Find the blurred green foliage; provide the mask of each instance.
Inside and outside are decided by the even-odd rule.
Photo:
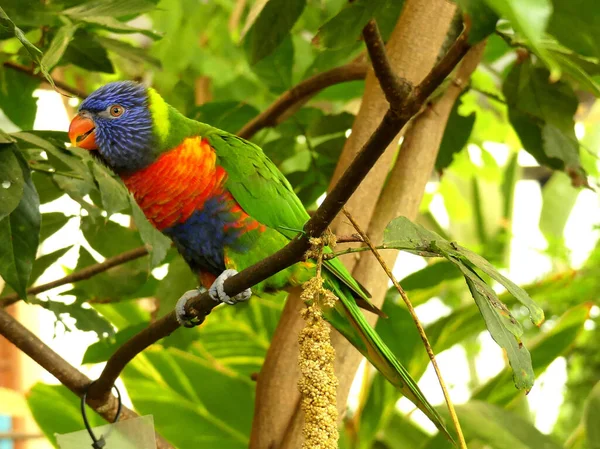
[[[598,185],[600,65],[600,6],[594,0],[457,0],[471,29],[470,42],[488,39],[484,57],[450,116],[435,166],[439,177],[424,197],[419,221],[425,228],[400,220],[389,224],[388,245],[441,257],[402,281],[415,306],[439,299],[451,312],[429,324],[426,329],[436,354],[462,344],[472,365],[480,350],[476,339],[487,328],[508,353],[516,379],[526,386],[558,357],[566,357],[568,378],[563,405],[552,436],[542,435],[522,412],[523,392],[515,389],[509,367],[483,383],[473,374],[469,401],[457,408],[470,447],[514,448],[599,448],[598,421],[600,249],[597,245],[582,267],[572,267],[563,232],[582,186]],[[83,364],[103,363],[118,346],[157,317],[170,311],[180,294],[197,282],[163,236],[152,228],[112,173],[93,162],[87,152],[67,146],[64,132],[32,130],[38,112],[34,91],[54,85],[50,74],[73,92],[90,92],[108,81],[131,78],[152,84],[170,103],[189,116],[234,133],[299,81],[352,61],[365,51],[359,35],[364,24],[374,16],[387,39],[402,11],[403,1],[288,0],[243,1],[163,0],[3,0],[0,10],[0,221],[0,274],[6,283],[2,296],[24,292],[50,268],[61,264],[65,254],[78,254],[76,271],[145,244],[151,253],[75,284],[59,295],[28,298],[29,302],[52,311],[61,323],[98,334],[98,342],[88,347]],[[137,411],[154,414],[157,430],[181,449],[196,447],[244,448],[248,444],[254,401],[253,375],[260,369],[283,306],[284,294],[255,298],[247,304],[216,309],[201,328],[174,333],[135,359],[122,376]],[[328,87],[252,137],[286,175],[306,207],[314,210],[318,198],[325,192],[357,110],[365,82],[353,81]],[[399,394],[377,373],[364,379],[358,407],[350,411],[343,425],[340,448],[446,447],[448,443],[437,435],[432,437],[396,408]],[[553,271],[521,291],[473,250],[501,269],[507,268],[513,239],[513,208],[518,181],[538,181],[543,203],[538,227],[547,241]],[[410,317],[395,291],[390,291],[383,309],[390,319],[378,321],[377,330],[416,379],[424,374],[428,361]],[[75,397],[63,387],[38,384],[29,392],[29,405],[41,428],[53,442],[53,433],[81,429]],[[81,232],[62,247],[47,250],[46,242],[67,225],[76,224]],[[79,215],[45,211],[54,200],[68,197],[80,206]],[[523,147],[542,167],[523,168],[516,155]],[[540,313],[529,296],[542,308],[548,321],[539,329],[525,318],[531,313],[537,323]],[[448,219],[444,227],[432,203],[441,199]],[[72,99],[64,98],[67,110],[73,114]],[[575,132],[576,124],[586,131],[583,138]],[[512,294],[496,289],[502,283]]]

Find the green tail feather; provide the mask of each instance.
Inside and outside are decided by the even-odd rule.
[[[429,403],[416,383],[387,346],[366,320],[363,314],[356,303],[352,293],[346,285],[341,285],[335,275],[325,272],[324,275],[326,287],[333,291],[340,300],[335,308],[323,311],[325,319],[363,354],[401,393],[417,406],[436,426],[442,432],[453,442],[452,437],[446,428],[441,417]]]

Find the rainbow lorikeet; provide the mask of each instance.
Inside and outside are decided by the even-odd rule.
[[[250,298],[249,290],[233,298],[227,297],[222,288],[225,279],[240,270],[261,260],[285,246],[303,227],[309,216],[287,180],[258,146],[239,137],[185,117],[165,102],[155,90],[133,82],[114,82],[99,88],[82,103],[70,126],[69,137],[74,145],[88,150],[121,178],[151,223],[159,230],[172,239],[181,254],[216,301],[232,303]],[[369,295],[352,277],[338,259],[324,261],[324,274],[326,285],[339,299],[333,309],[324,311],[325,318],[357,348],[382,374],[446,433],[440,417],[427,401],[412,378],[365,319],[357,303],[373,311],[377,310],[369,303]],[[298,263],[260,283],[255,289],[279,289],[308,280],[314,273],[314,263]]]

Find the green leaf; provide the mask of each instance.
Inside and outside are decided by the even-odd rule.
[[[455,245],[460,249],[456,250],[461,254],[463,261],[467,261],[479,269],[506,288],[516,299],[528,309],[532,322],[537,325],[541,325],[544,320],[544,315],[543,311],[529,296],[526,292],[496,270],[487,260],[465,248]]]
[[[123,184],[118,181],[109,173],[107,169],[95,163],[92,166],[92,172],[98,184],[103,206],[108,216],[120,211],[129,207],[129,195]]]
[[[95,310],[79,299],[75,303],[69,304],[50,300],[46,301],[35,298],[30,298],[29,303],[38,305],[50,311],[56,316],[57,320],[63,322],[63,315],[67,315],[73,319],[75,327],[79,330],[85,332],[95,332],[99,338],[114,334],[114,330],[110,323],[105,319]],[[66,294],[72,294],[69,290]]]
[[[388,40],[399,19],[401,13],[404,5],[404,0],[384,0],[383,2],[376,10],[373,17],[377,22],[380,32],[384,41]]]
[[[138,301],[121,301],[112,303],[95,303],[91,306],[97,310],[115,327],[120,331],[135,325],[148,323],[151,319],[151,314],[147,307],[142,306]],[[154,290],[159,281],[154,277],[150,277],[143,287],[144,288],[152,284]],[[153,296],[153,291],[152,293],[140,297],[148,297]]]
[[[38,383],[31,388],[27,395],[28,405],[37,424],[52,444],[56,447],[56,433],[63,434],[81,430],[83,425],[80,407],[80,399],[63,385],[49,385]],[[91,409],[88,406],[86,414],[92,427],[105,424],[104,420]]]
[[[453,242],[449,242],[438,235],[411,222],[404,217],[398,217],[387,225],[384,235],[384,247],[405,250],[425,257],[440,256],[445,258],[456,266],[464,276],[470,291],[477,304],[489,330],[496,342],[506,349],[513,369],[515,382],[518,388],[530,388],[533,383],[533,373],[528,352],[521,344],[520,337],[523,331],[521,327],[495,293],[474,270],[475,267],[503,285],[515,298],[529,309],[531,320],[538,325],[543,321],[543,311],[531,299],[526,292],[501,274],[482,257],[460,246]]]
[[[465,266],[463,270],[467,284],[485,322],[487,328],[495,342],[500,346],[505,349],[512,369],[514,383],[517,388],[529,390],[534,384],[534,374],[530,354],[520,340],[522,331],[506,307],[500,303],[492,289],[483,282],[475,273],[470,271]]]
[[[593,56],[600,59],[600,22],[598,18],[598,3],[594,0],[571,0],[567,1],[554,1],[554,10],[547,30],[552,34],[563,44],[578,53],[587,56]]]
[[[590,303],[584,303],[567,310],[558,320],[555,325],[550,331],[546,332],[530,345],[531,351],[531,358],[535,375],[541,374],[556,358],[566,355],[571,349],[577,337],[581,332],[585,323],[588,318],[591,305]],[[521,396],[512,386],[510,373],[505,369],[485,384],[474,393],[473,398],[502,406],[506,406],[512,401]]]
[[[499,18],[497,14],[487,5],[485,0],[457,0],[457,2],[463,12],[465,22],[471,25],[468,37],[469,43],[473,45],[481,41],[494,32],[496,28],[496,24]]]
[[[501,16],[507,19],[515,30],[526,38],[527,38],[533,50],[544,62],[550,68],[552,79],[557,80],[560,76],[560,68],[542,44],[546,27],[552,13],[552,4],[550,0],[485,0],[488,6]]]
[[[332,49],[344,47],[354,44],[360,37],[363,28],[366,24],[375,14],[378,9],[387,2],[380,0],[376,1],[372,0],[357,0],[344,5],[340,12],[321,27],[314,40],[324,47]]]
[[[5,132],[1,129],[0,130],[0,144],[11,144],[15,142],[16,140],[11,136]]]
[[[16,125],[22,129],[32,129],[37,111],[37,99],[33,97],[33,92],[39,87],[40,81],[35,78],[19,72],[19,71],[8,69],[0,70],[0,107],[7,117]]]
[[[148,249],[151,256],[151,267],[156,267],[164,260],[171,245],[171,240],[155,228],[148,221],[139,207],[133,198],[130,198],[133,219],[140,234],[140,236]]]
[[[91,16],[80,19],[84,22],[116,33],[139,33],[154,39],[160,39],[162,35],[149,29],[139,28],[132,26],[113,17],[107,16]]]
[[[159,301],[159,316],[163,316],[173,310],[178,299],[187,291],[198,287],[198,282],[195,276],[189,267],[181,257],[178,257],[169,264],[169,270],[167,275],[161,282],[156,292],[156,297]]]
[[[39,277],[43,275],[46,270],[52,265],[61,257],[69,251],[73,246],[64,247],[47,254],[45,254],[39,257],[34,261],[29,284],[32,285]]]
[[[32,60],[38,64],[41,72],[49,83],[54,87],[54,82],[45,66],[41,62],[42,52],[26,38],[22,30],[16,26],[0,6],[0,30],[6,30],[9,34],[13,34],[17,38],[28,53]]]
[[[214,367],[199,357],[172,348],[167,350],[157,347],[151,347],[127,366],[122,376],[135,409],[142,414],[150,413],[155,417],[156,430],[177,447],[217,447],[227,449],[243,449],[248,447],[253,412],[254,396],[254,386],[249,379],[245,379],[225,368]],[[181,432],[182,428],[194,429],[194,432]],[[235,407],[230,401],[226,398],[235,398]],[[172,425],[174,416],[177,418],[177,426]]]
[[[402,279],[401,284],[405,290],[427,289],[435,286],[444,281],[457,279],[461,277],[459,273],[451,262],[443,261],[431,264],[424,268]]]
[[[22,298],[26,298],[26,291],[35,258],[39,240],[40,223],[39,198],[29,174],[29,169],[25,162],[19,160],[24,178],[23,193],[18,205],[8,216],[0,220],[0,275]]]
[[[67,24],[69,25],[62,26],[56,33],[44,55],[41,62],[48,70],[50,70],[59,63],[71,41],[79,25]]]
[[[87,2],[63,11],[63,14],[75,18],[81,19],[85,18],[102,16],[117,17],[140,14],[151,11],[155,8],[155,2],[148,0],[93,0]]]
[[[139,291],[148,281],[149,276],[147,266],[147,261],[137,259],[110,269],[89,279],[77,283],[77,288],[64,294],[75,294],[79,302],[86,301],[92,299],[101,300],[106,302],[136,298]],[[80,254],[76,270],[80,270],[95,264],[96,262],[87,250],[80,248]]]
[[[250,65],[253,66],[274,52],[288,37],[292,28],[302,13],[306,5],[306,0],[268,0],[264,7],[260,12],[256,20],[248,31],[244,38],[244,47]]]
[[[268,88],[275,93],[280,93],[291,87],[292,81],[292,70],[294,55],[294,47],[290,38],[285,38],[278,48],[271,52],[268,57],[263,58],[255,64],[251,66],[251,69]]]
[[[503,91],[508,105],[509,119],[520,139],[526,151],[533,155],[539,163],[554,169],[565,169],[574,181],[585,182],[579,158],[579,145],[574,130],[574,115],[578,106],[578,100],[572,88],[564,81],[549,83],[549,73],[546,69],[534,66],[529,62],[514,65],[507,76],[503,86]]]
[[[584,415],[584,421],[589,449],[600,449],[600,427],[597,425],[600,421],[600,382],[598,382],[591,391],[586,404]]]
[[[557,60],[565,74],[573,80],[580,87],[589,91],[597,97],[600,97],[600,84],[596,78],[598,65],[593,62],[587,60],[576,54],[566,54],[561,51],[551,51],[553,58]]]
[[[21,148],[38,148],[47,152],[49,159],[56,169],[65,170],[71,170],[77,176],[83,178],[82,183],[90,188],[95,187],[94,181],[89,169],[80,157],[76,156],[73,151],[66,150],[64,144],[67,140],[67,133],[59,132],[37,131],[29,131],[11,134],[21,143]],[[55,179],[62,177],[62,176],[55,175]]]
[[[562,240],[566,224],[580,192],[580,190],[573,187],[568,176],[560,172],[555,172],[544,186],[542,194],[543,202],[539,222],[540,229],[549,243]]]
[[[428,440],[428,434],[417,425],[415,424],[407,417],[394,410],[394,411],[391,415],[387,425],[382,433],[381,439],[389,448],[414,448],[421,447],[424,441]]]
[[[215,127],[231,133],[235,133],[241,129],[245,124],[258,115],[259,111],[251,105],[242,102],[234,101],[218,101],[204,104],[198,107],[191,113],[190,117],[196,120],[210,124]]]
[[[2,145],[0,148],[0,221],[7,216],[17,207],[23,194],[25,178],[15,151],[18,151],[14,145]]]
[[[81,364],[93,364],[107,361],[114,353],[121,346],[139,332],[148,327],[148,323],[142,323],[125,328],[109,337],[103,338],[92,344],[87,348],[82,360]]]
[[[119,40],[106,37],[99,37],[98,35],[97,40],[102,46],[128,60],[140,63],[147,63],[158,69],[161,69],[161,64],[158,59],[148,54],[146,50],[132,45],[126,42]]]
[[[352,128],[355,119],[354,115],[347,112],[343,112],[338,114],[334,114],[320,115],[317,119],[310,122],[306,131],[306,135],[309,137],[317,137],[335,134],[343,134],[347,131]]]
[[[63,62],[68,62],[90,71],[94,71],[106,73],[114,73],[114,67],[108,56],[108,51],[96,40],[97,36],[84,30],[79,29],[75,34],[75,38],[71,42],[66,51],[63,58]]]
[[[269,157],[269,159],[278,166],[287,159],[295,155],[296,153],[296,138],[289,136],[287,136],[269,141],[262,145],[263,152]]]
[[[547,122],[542,129],[542,140],[546,155],[552,158],[559,159],[564,162],[567,168],[571,167],[575,168],[579,166],[579,144],[574,134],[570,132],[567,134],[555,126]]]
[[[103,221],[100,219],[95,220],[84,216],[81,220],[81,229],[84,236],[90,245],[104,257],[112,257],[124,252],[140,246],[143,244],[137,232],[114,222],[110,220]]]
[[[67,216],[62,213],[58,212],[53,212],[49,213],[42,214],[41,219],[40,242],[42,242],[52,235],[64,226],[69,221],[71,217]]]
[[[248,378],[254,373],[259,372],[263,364],[273,334],[277,326],[284,302],[285,292],[281,292],[276,295],[267,294],[263,292],[259,295],[253,295],[253,301],[236,307],[215,309],[213,317],[202,325],[196,338],[187,351],[214,363],[218,366],[222,365]]]
[[[515,413],[504,410],[499,407],[479,401],[472,400],[467,403],[456,406],[456,412],[460,419],[462,429],[468,442],[472,442],[476,445],[475,440],[484,447],[492,449],[562,449],[562,446],[555,442],[553,438],[540,432],[525,418]],[[444,438],[438,435],[425,445],[424,449],[448,449],[452,447]],[[439,410],[446,416],[448,411],[444,408]]]
[[[53,182],[53,176],[47,173],[35,172],[35,171],[30,174],[38,192],[41,205],[52,201],[64,195],[64,192],[59,189],[55,182]]]
[[[435,164],[436,171],[441,171],[449,166],[452,162],[455,154],[459,152],[466,146],[474,126],[476,117],[474,111],[467,116],[463,116],[458,113],[458,109],[461,103],[458,100],[455,104],[450,114],[444,133],[440,146],[438,155]]]

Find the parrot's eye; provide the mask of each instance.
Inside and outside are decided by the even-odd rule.
[[[121,105],[115,104],[111,106],[110,105],[109,112],[112,117],[119,117],[123,114],[124,110],[124,109]]]

